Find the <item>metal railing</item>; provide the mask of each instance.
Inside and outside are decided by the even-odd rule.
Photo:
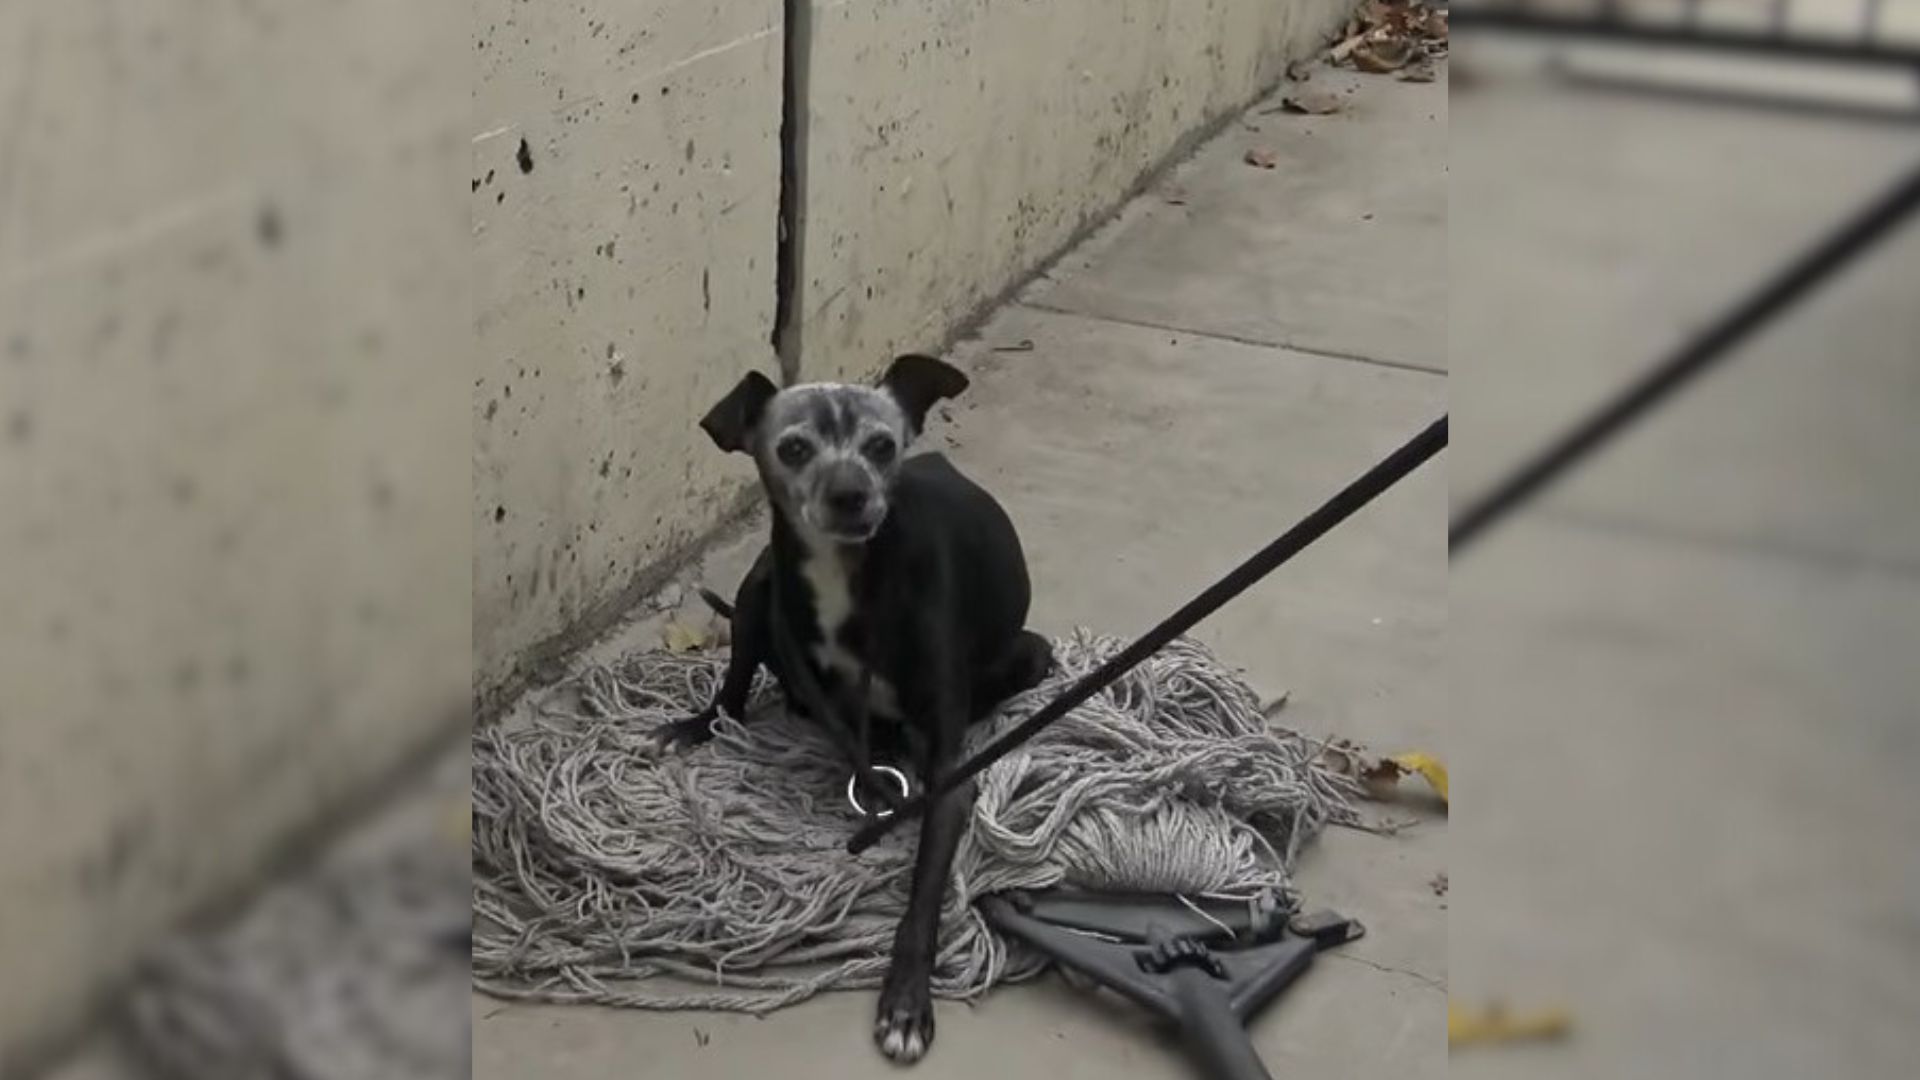
[[[1920,75],[1920,0],[1452,0],[1449,21],[1454,30],[1542,35],[1556,42],[1601,41],[1631,47],[1675,47],[1767,58],[1826,62],[1854,68],[1905,68]],[[1539,493],[1706,370],[1733,356],[1742,344],[1827,283],[1894,232],[1920,218],[1920,165],[1914,168],[1712,321],[1710,325],[1515,467],[1450,521],[1451,550],[1457,554],[1488,528]],[[1739,95],[1749,105],[1802,107],[1792,99]],[[1891,114],[1907,121],[1920,119],[1920,110],[1904,109]]]
[[[1450,22],[1456,28],[1581,38],[1654,46],[1672,46],[1787,58],[1905,66],[1920,72],[1920,0],[1613,0],[1452,0]]]

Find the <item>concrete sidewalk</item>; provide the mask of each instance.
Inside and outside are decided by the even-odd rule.
[[[1455,772],[1472,778],[1452,855],[1457,889],[1449,956],[1462,999],[1570,1006],[1578,1034],[1570,1043],[1454,1055],[1455,1075],[1469,1077],[1912,1076],[1920,987],[1920,861],[1916,861],[1920,602],[1920,501],[1914,498],[1920,410],[1920,224],[1909,223],[1454,563],[1450,661]],[[1539,68],[1542,50],[1496,38],[1472,44],[1475,90],[1455,95],[1451,329],[1464,405],[1452,473],[1454,492],[1467,498],[1705,325],[1920,161],[1911,127],[1582,89]],[[1588,69],[1643,78],[1730,78],[1722,64],[1568,49]],[[1734,74],[1845,101],[1859,80],[1785,66],[1739,68]],[[1866,87],[1913,101],[1908,72],[1886,71]]]
[[[976,384],[933,429],[959,464],[999,496],[1020,526],[1035,574],[1035,625],[1045,633],[1085,626],[1127,636],[1144,629],[1445,410],[1446,87],[1324,72],[1315,76],[1354,90],[1341,114],[1310,118],[1257,106],[955,351]],[[1284,721],[1311,733],[1348,735],[1378,748],[1442,751],[1447,486],[1443,458],[1207,624],[1200,635],[1265,692],[1291,692]],[[1361,917],[1370,936],[1324,961],[1256,1025],[1256,1037],[1275,1075],[1440,1077],[1445,1067],[1446,902],[1430,884],[1444,869],[1445,813],[1419,797],[1386,812],[1419,822],[1395,837],[1336,831],[1308,853],[1299,877],[1310,901]],[[831,996],[764,1018],[524,1006],[474,998],[475,1075],[490,1080],[624,1076],[735,1078],[769,1072],[794,1080],[898,1075],[870,1046],[871,994]],[[1110,998],[1094,998],[1052,979],[996,993],[978,1007],[942,1005],[937,1046],[913,1072],[918,1077],[1191,1077],[1179,1049]],[[715,550],[696,576],[729,589],[760,539],[757,533]],[[590,652],[603,655],[654,642],[655,624],[641,619]],[[1252,146],[1273,148],[1279,166],[1269,172],[1242,160]]]

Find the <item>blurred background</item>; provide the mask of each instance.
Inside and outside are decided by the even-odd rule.
[[[1920,223],[1907,220],[1542,494],[1451,556],[1451,763],[1461,796],[1453,812],[1449,963],[1456,1011],[1504,1005],[1513,1020],[1564,1007],[1573,1033],[1561,1043],[1453,1046],[1456,1076],[1911,1076],[1920,1003],[1920,798],[1912,790],[1920,743]],[[1455,518],[1533,451],[1700,333],[1920,165],[1920,5],[1902,1],[1461,3],[1453,5],[1457,39],[1451,115],[1450,324],[1458,437],[1449,462]]]
[[[116,1000],[171,930],[213,924],[272,870],[310,870],[312,850],[466,729],[469,689],[469,242],[464,204],[471,11],[467,4],[224,0],[13,0],[0,6],[0,958],[0,1076],[26,1075],[71,1046],[99,1005]],[[233,1001],[222,1001],[207,1028],[233,1027]]]

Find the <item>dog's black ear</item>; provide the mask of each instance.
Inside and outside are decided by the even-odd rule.
[[[767,403],[778,391],[774,383],[756,370],[748,374],[701,420],[700,426],[721,450],[728,452],[749,452],[752,433],[757,426]]]
[[[936,358],[910,353],[894,359],[882,381],[882,387],[902,406],[915,433],[922,429],[925,416],[935,402],[958,395],[967,389],[970,381],[959,370]]]

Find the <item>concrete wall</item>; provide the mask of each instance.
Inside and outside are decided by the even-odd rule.
[[[745,369],[777,370],[767,345],[774,308],[783,32],[779,0],[574,8],[483,0],[473,201],[481,291],[474,407],[475,665],[483,707],[638,595],[659,563],[710,529],[752,480],[744,461],[719,456],[694,422]],[[799,376],[810,379],[866,376],[904,348],[936,348],[954,327],[1123,199],[1143,174],[1191,134],[1277,80],[1343,20],[1349,0],[815,0],[805,28],[807,118]],[[532,154],[529,174],[514,161],[522,138]]]
[[[459,729],[468,685],[468,515],[466,219],[454,192],[465,168],[466,67],[432,62],[466,34],[463,7],[359,0],[211,4],[181,0],[15,0],[0,7],[0,936],[0,1076],[72,1025],[159,931],[250,878],[290,835],[359,796],[404,758]]]
[[[1126,197],[1141,176],[1189,135],[1283,77],[1287,62],[1307,55],[1345,20],[1351,0],[815,0],[812,50],[803,343],[808,378],[865,376],[901,350],[936,348],[953,327]]]
[[[741,486],[740,477],[697,429],[696,420],[749,368],[772,370],[783,40],[781,0],[689,4],[681,0],[575,6],[480,0],[471,194],[478,297],[473,408],[474,664],[483,700],[549,655],[555,635],[608,614],[657,563],[712,526]]]

